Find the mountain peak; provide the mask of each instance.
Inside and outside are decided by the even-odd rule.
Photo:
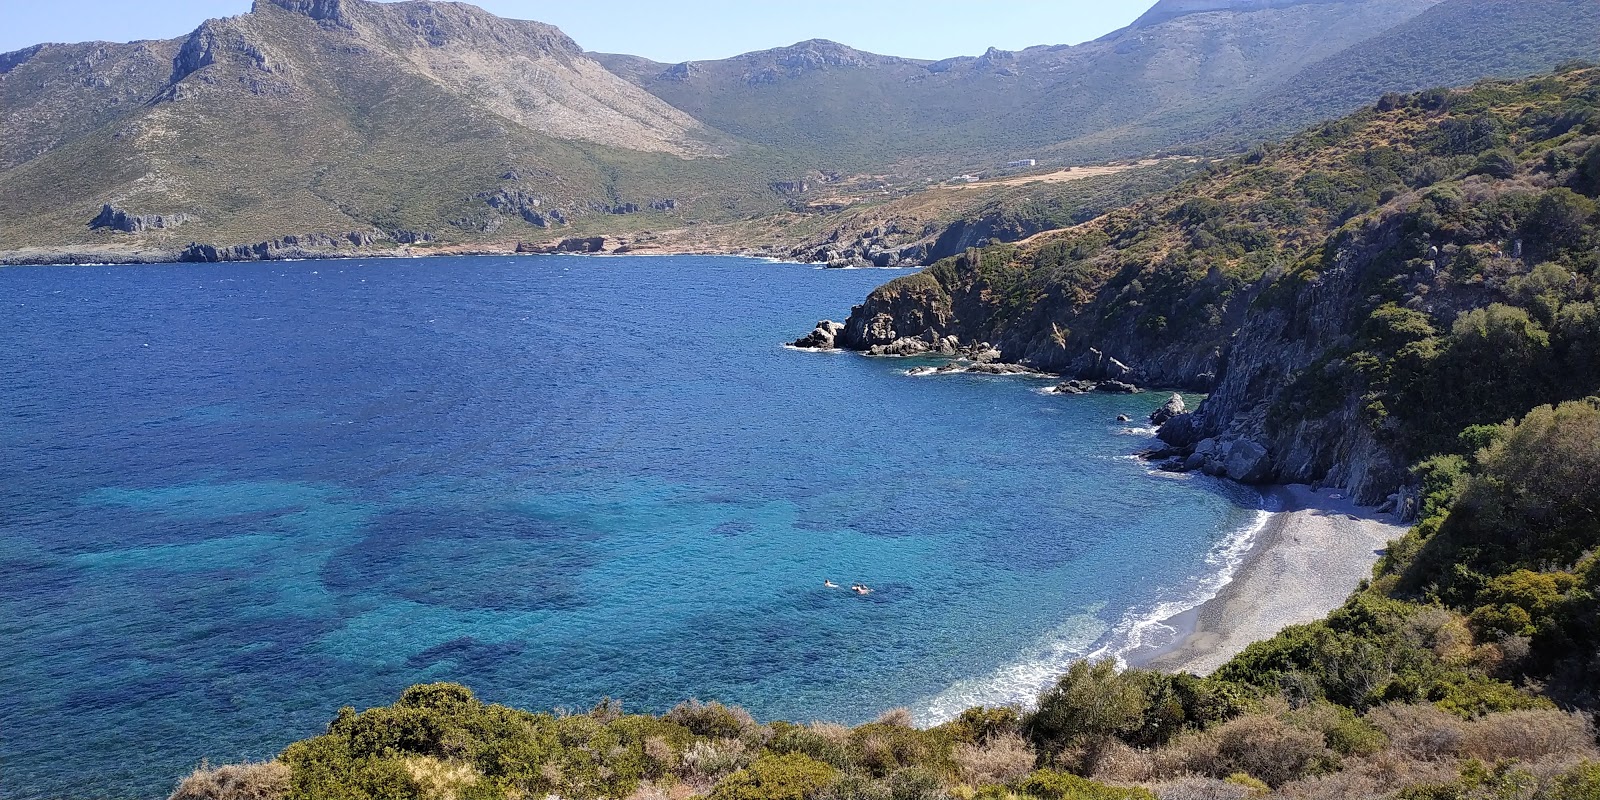
[[[255,0],[251,13],[257,13],[262,10],[263,5],[269,4],[294,13],[302,14],[316,20],[348,27],[351,23],[345,13],[345,0]]]
[[[1245,12],[1314,4],[1351,4],[1365,2],[1368,0],[1159,0],[1153,7],[1133,23],[1133,27],[1144,27],[1188,15],[1201,13],[1235,11]]]

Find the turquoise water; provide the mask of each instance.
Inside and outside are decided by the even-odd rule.
[[[532,708],[585,708],[608,696],[632,710],[659,712],[690,696],[743,704],[762,718],[858,722],[900,705],[931,723],[971,703],[1025,699],[1072,657],[1121,649],[1148,619],[1203,595],[1256,515],[1257,495],[1202,478],[1158,478],[1129,455],[1150,442],[1150,431],[1115,423],[1116,414],[1146,415],[1165,395],[1051,397],[1036,379],[904,375],[916,363],[782,348],[824,316],[838,317],[894,272],[836,271],[731,258],[502,258],[0,269],[0,681],[0,797],[161,797],[196,762],[269,757],[290,741],[319,732],[338,707],[384,705],[415,681],[461,680],[487,699]],[[823,587],[823,579],[874,586],[869,597]]]

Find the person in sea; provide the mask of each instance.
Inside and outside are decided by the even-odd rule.
[[[839,588],[838,585],[832,582],[831,579],[825,579],[824,584],[825,588]]]
[[[873,590],[864,584],[857,583],[852,585],[851,589],[856,593],[863,596],[870,594]]]

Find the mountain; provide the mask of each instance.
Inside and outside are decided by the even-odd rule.
[[[1486,82],[1471,89],[1388,96],[1376,106],[1211,168],[1182,186],[1083,224],[1009,245],[974,249],[882,287],[852,312],[841,330],[822,332],[841,346],[878,353],[910,354],[992,342],[1007,360],[1083,379],[1193,388],[1210,393],[1201,407],[1162,426],[1170,470],[1200,469],[1252,482],[1311,483],[1344,488],[1363,503],[1419,506],[1409,469],[1429,456],[1469,457],[1478,446],[1460,432],[1524,415],[1536,406],[1600,394],[1600,282],[1600,68],[1590,66],[1520,82]]]
[[[833,42],[817,41],[725,59],[668,66],[624,56],[596,56],[612,69],[675,106],[717,128],[771,147],[813,156],[826,168],[852,170],[901,161],[929,161],[929,154],[991,164],[1047,151],[1064,160],[1107,159],[1143,155],[1174,143],[1159,130],[1141,130],[1141,119],[1175,109],[1202,109],[1215,121],[1301,68],[1376,36],[1435,4],[1439,0],[1348,0],[1339,3],[1295,2],[1264,10],[1258,3],[1211,3],[1220,10],[1174,15],[1151,9],[1157,18],[1083,45],[1033,47],[1016,53],[991,49],[982,55],[929,62],[872,55]]]
[[[617,78],[550,25],[497,18],[468,5],[419,2],[385,4],[347,0],[260,0],[249,14],[207,22],[184,39],[154,44],[42,46],[4,57],[4,192],[0,200],[0,236],[6,246],[92,243],[108,235],[89,226],[106,203],[125,213],[146,245],[242,241],[294,233],[407,240],[482,236],[513,220],[526,231],[586,215],[626,216],[615,212],[691,213],[697,200],[714,195],[718,209],[755,197],[754,209],[773,208],[762,175],[745,171],[753,160],[729,158],[741,144]]]
[[[1600,6],[1588,0],[1196,0],[1159,2],[1134,25],[1093,42],[930,61],[881,56],[822,40],[716,61],[663,65],[635,57],[589,53],[550,25],[502,19],[464,4],[351,0],[258,0],[250,13],[206,22],[187,37],[153,42],[40,45],[0,56],[0,251],[8,261],[272,258],[399,248],[511,250],[523,242],[569,239],[568,247],[742,249],[746,231],[760,232],[767,252],[842,253],[816,219],[847,209],[859,221],[958,172],[997,177],[1009,161],[1036,159],[1048,167],[1146,157],[1161,150],[1218,155],[1349,109],[1383,92],[1546,68],[1573,56],[1600,56]],[[917,225],[916,235],[868,236],[878,223],[845,235],[905,259],[946,253],[937,244],[1024,237],[1104,203],[1079,204],[1075,188],[1046,180],[1015,196],[1010,222],[994,215],[994,197],[970,193],[902,202],[908,214],[882,213],[884,227]]]

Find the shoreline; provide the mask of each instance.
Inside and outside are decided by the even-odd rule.
[[[1175,634],[1165,642],[1138,646],[1118,656],[1128,667],[1208,675],[1254,642],[1269,639],[1287,626],[1317,621],[1342,605],[1366,578],[1389,542],[1404,534],[1408,528],[1391,514],[1378,515],[1373,509],[1359,506],[1336,489],[1317,490],[1305,485],[1263,487],[1270,516],[1229,581],[1210,599],[1158,623]]]

